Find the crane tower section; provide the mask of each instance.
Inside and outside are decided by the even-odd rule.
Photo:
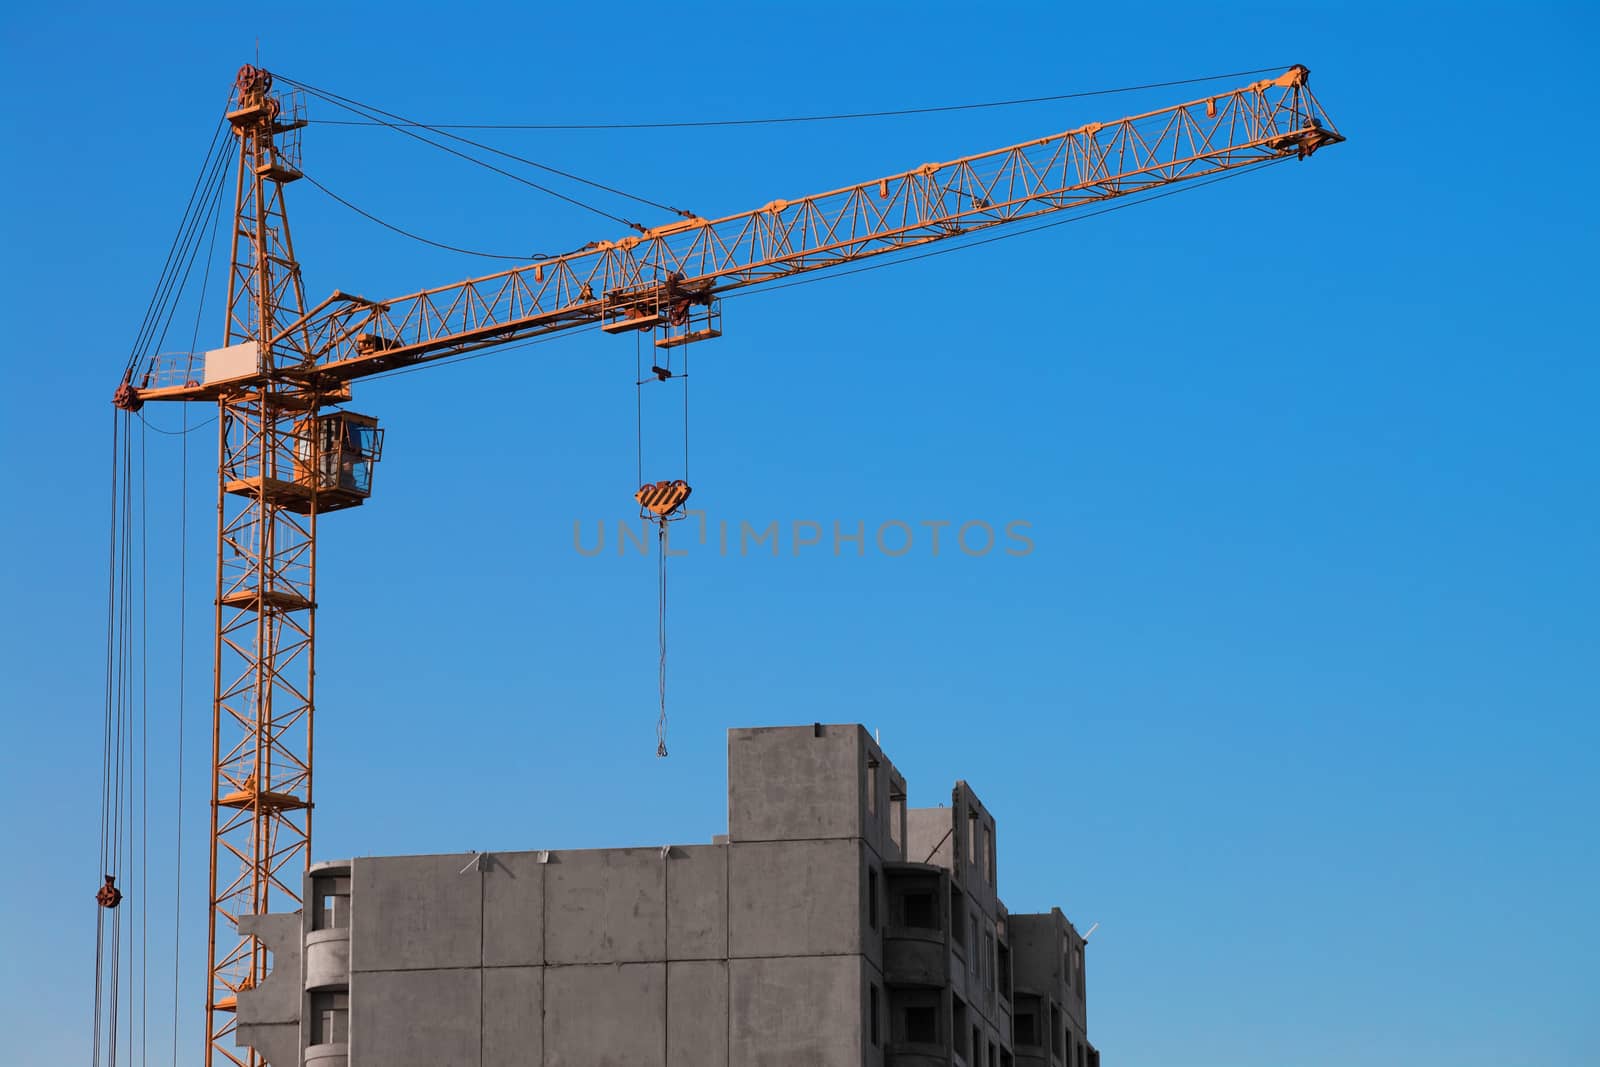
[[[228,118],[239,145],[225,345],[204,355],[199,384],[213,391],[219,410],[212,826],[209,889],[206,1063],[257,1064],[255,1052],[237,1048],[232,1038],[238,994],[257,985],[266,974],[266,951],[259,941],[236,930],[240,916],[300,907],[312,822],[312,745],[315,692],[316,531],[320,514],[361,504],[371,492],[372,467],[382,450],[375,419],[326,407],[350,398],[348,386],[325,387],[291,373],[305,362],[305,345],[291,342],[306,305],[287,215],[284,190],[299,177],[299,133],[306,123],[299,93],[274,94],[271,74],[247,65],[239,73]]]

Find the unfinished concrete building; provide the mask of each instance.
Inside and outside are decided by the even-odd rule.
[[[858,724],[730,730],[728,833],[702,845],[368,858],[317,865],[307,876],[305,913],[246,917],[243,922],[269,946],[275,963],[267,980],[238,996],[237,1039],[278,1067],[1096,1067],[1100,1056],[1087,1040],[1084,941],[1058,909],[1042,915],[1010,915],[997,895],[998,849],[995,821],[966,782],[955,783],[949,807],[907,810],[905,779]]]

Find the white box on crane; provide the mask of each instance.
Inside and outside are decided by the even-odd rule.
[[[252,340],[218,349],[204,352],[203,384],[208,386],[257,376],[262,371],[259,342]]]

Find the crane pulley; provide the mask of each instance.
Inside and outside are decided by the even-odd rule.
[[[1056,214],[1313,153],[1343,140],[1311,92],[1306,67],[1166,108],[1071,130],[713,219],[675,209],[678,219],[559,256],[379,302],[339,291],[308,307],[289,226],[284,190],[299,179],[305,85],[275,93],[272,73],[246,65],[237,78],[225,119],[238,148],[225,331],[220,348],[132,365],[115,390],[115,406],[131,413],[150,401],[199,402],[217,405],[219,455],[209,916],[210,960],[206,986],[206,1063],[259,1064],[256,1052],[237,1053],[232,1040],[238,997],[258,985],[268,965],[265,947],[237,927],[242,915],[298,908],[309,857],[313,806],[311,740],[315,710],[316,541],[320,516],[367,501],[383,440],[375,418],[345,410],[353,381],[523,339],[592,326],[653,341],[649,376],[638,366],[638,389],[687,385],[686,366],[672,367],[674,350],[721,335],[723,294]],[[686,439],[683,477],[645,481],[642,456],[636,500],[665,543],[668,523],[683,516],[689,490]],[[661,552],[661,709],[657,750],[665,755],[665,551]]]

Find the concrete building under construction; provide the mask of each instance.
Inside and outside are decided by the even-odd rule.
[[[237,997],[237,1038],[276,1067],[963,1067],[1099,1067],[1087,1035],[1084,940],[1062,913],[1011,915],[997,896],[997,833],[994,819],[965,781],[954,784],[949,807],[907,810],[905,779],[858,724],[730,730],[728,833],[705,845],[366,858],[315,865],[307,876],[304,911],[242,919],[274,954],[270,977]]]

